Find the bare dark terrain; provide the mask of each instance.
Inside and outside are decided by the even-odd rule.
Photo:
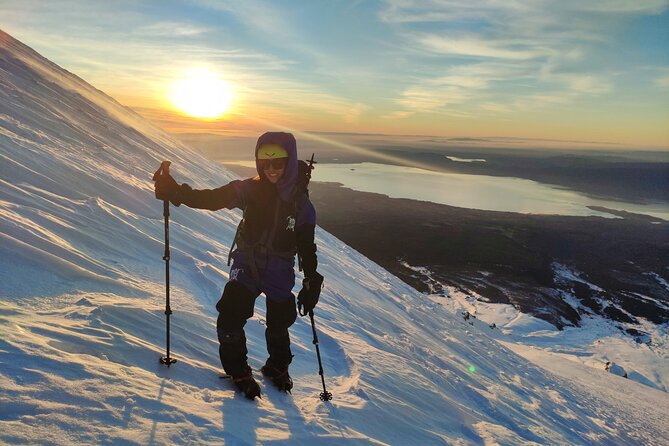
[[[383,195],[353,191],[336,184],[315,182],[311,186],[311,197],[318,212],[319,225],[423,292],[442,293],[444,284],[475,292],[491,302],[511,303],[522,311],[541,317],[559,327],[578,324],[582,315],[601,314],[620,322],[636,324],[641,317],[659,324],[669,320],[669,223],[649,217],[629,214],[619,220],[593,217],[542,216],[465,209],[414,200],[389,198]],[[556,273],[564,267],[577,274],[579,279],[568,279]],[[565,298],[573,296],[581,303],[578,309],[569,304]],[[404,264],[426,267],[429,273],[419,273]]]

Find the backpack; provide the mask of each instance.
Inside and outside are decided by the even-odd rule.
[[[299,195],[300,192],[305,192],[308,198],[308,185],[310,181],[311,177],[311,171],[315,168],[314,165],[318,163],[314,160],[314,153],[312,153],[311,159],[307,161],[298,160],[298,173],[296,183],[296,195]]]

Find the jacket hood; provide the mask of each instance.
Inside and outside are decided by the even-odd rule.
[[[262,181],[268,182],[268,181],[258,163],[258,151],[260,146],[264,144],[275,144],[280,146],[288,153],[288,161],[282,177],[276,184],[277,190],[279,195],[283,201],[290,201],[293,191],[295,187],[298,173],[297,152],[296,141],[294,137],[291,133],[281,132],[266,132],[258,138],[255,149],[256,170]]]

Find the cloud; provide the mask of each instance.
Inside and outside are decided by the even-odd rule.
[[[625,22],[633,17],[664,12],[669,6],[669,0],[650,0],[644,3],[633,0],[615,0],[604,2],[596,0],[568,0],[557,2],[538,2],[534,0],[499,1],[495,0],[387,0],[378,15],[382,21],[391,25],[404,37],[404,50],[425,61],[420,75],[413,77],[395,100],[408,111],[425,111],[440,113],[477,109],[500,113],[559,106],[587,97],[610,94],[616,90],[612,79],[620,73],[608,67],[593,64],[602,43],[610,42]],[[663,76],[655,82],[662,87],[667,81]]]
[[[379,16],[382,21],[399,24],[406,23],[439,22],[464,20],[479,16],[486,7],[486,2],[476,2],[476,4],[470,1],[411,0],[386,0],[386,7],[380,11]]]
[[[403,111],[395,111],[381,117],[384,119],[394,120],[403,119],[413,115],[414,113],[415,112]]]
[[[404,91],[401,97],[397,102],[408,109],[414,111],[431,111],[443,108],[444,106],[461,103],[467,100],[469,96],[460,90],[455,88],[439,88],[435,87],[431,88],[427,87],[413,86]]]
[[[607,93],[612,90],[612,84],[609,80],[599,76],[584,74],[567,75],[564,74],[560,75],[554,75],[553,78],[560,80],[566,83],[570,90],[579,93],[595,94],[595,95]]]
[[[198,26],[188,23],[169,21],[163,21],[140,27],[134,30],[133,33],[141,36],[164,37],[186,37],[202,35],[210,31],[210,29],[208,28]]]
[[[556,105],[561,105],[569,103],[574,98],[568,94],[537,94],[516,98],[510,105],[513,111],[522,111],[535,110],[553,106]]]
[[[479,77],[453,74],[435,79],[435,83],[436,82],[440,84],[456,86],[465,88],[476,89],[484,89],[488,87],[490,79],[483,77]]]
[[[514,16],[521,21],[531,15],[536,22],[543,22],[548,24],[557,22],[566,16],[576,17],[580,14],[615,15],[638,14],[654,14],[662,12],[669,7],[669,0],[609,0],[605,1],[597,0],[564,0],[557,2],[542,2],[534,0],[516,0],[512,1],[484,0],[473,1],[469,0],[385,0],[385,7],[379,13],[380,19],[385,22],[398,24],[431,22],[470,21],[485,19],[489,21],[494,21],[495,17],[502,22]],[[570,23],[563,24],[568,27]],[[540,17],[543,12],[544,18]]]
[[[252,91],[249,91],[249,109],[256,109],[263,110],[276,116],[293,117],[316,114],[328,115],[346,123],[353,123],[358,121],[363,113],[371,108],[367,105],[361,102],[334,95],[323,90],[319,87],[288,79],[284,79],[274,76],[270,78],[257,78]],[[268,95],[269,90],[272,94]]]
[[[476,36],[448,36],[432,35],[428,34],[417,38],[418,42],[428,49],[437,53],[467,56],[485,58],[510,59],[516,59],[521,60],[541,57],[544,53],[529,46],[523,43],[515,44],[497,40],[489,40]]]
[[[441,54],[519,60],[556,57],[566,54],[583,56],[582,50],[594,43],[605,41],[612,34],[616,32],[624,21],[636,16],[661,13],[669,7],[669,0],[650,0],[646,1],[630,0],[566,0],[555,2],[527,0],[500,1],[496,0],[385,0],[385,7],[378,14],[382,21],[397,26],[408,40],[417,44],[419,48]]]
[[[522,79],[529,77],[530,73],[517,64],[510,62],[487,61],[473,64],[463,65],[447,68],[444,75],[432,78],[417,79],[402,91],[396,102],[408,111],[415,112],[424,112],[455,113],[459,116],[464,116],[464,111],[455,109],[453,107],[461,104],[474,103],[490,99],[490,90],[494,90],[494,83],[504,81],[509,78]]]
[[[568,2],[572,8],[577,11],[583,11],[604,13],[611,14],[627,14],[632,13],[637,14],[641,13],[645,14],[654,13],[659,13],[665,10],[669,5],[669,1],[665,0],[646,0],[642,1],[634,0],[608,0],[604,2],[596,0],[588,0],[584,1],[572,0]]]
[[[669,89],[669,74],[668,74],[664,76],[656,79],[655,82],[655,84],[662,88]]]
[[[245,27],[247,32],[254,34],[260,33],[269,37],[271,43],[285,50],[296,51],[322,63],[327,63],[327,56],[321,49],[310,45],[310,37],[300,32],[300,27],[295,21],[291,20],[286,8],[282,8],[271,2],[264,2],[255,0],[233,1],[209,0],[191,0],[196,4],[203,7],[229,14]]]
[[[427,79],[406,88],[395,102],[412,112],[422,112],[445,111],[445,107],[456,104],[460,104],[471,100],[475,95],[474,91],[487,88],[488,79],[463,76],[456,75],[444,76],[431,79]]]
[[[513,111],[513,108],[506,104],[502,104],[498,103],[488,102],[489,103],[485,103],[481,104],[480,108],[484,110],[491,111],[497,113],[508,113]]]
[[[591,97],[608,93],[613,89],[612,82],[604,76],[589,74],[546,73],[540,74],[522,65],[511,63],[484,62],[482,63],[460,66],[447,70],[447,75],[434,78],[418,80],[403,90],[395,102],[400,105],[408,112],[427,112],[461,116],[473,115],[471,111],[478,109],[496,113],[507,113],[548,108],[567,104],[578,100],[583,97]],[[507,89],[496,84],[506,84]],[[542,93],[526,93],[539,90]],[[505,92],[501,97],[499,92]],[[509,92],[515,91],[516,95]]]

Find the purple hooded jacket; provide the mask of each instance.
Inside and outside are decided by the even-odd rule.
[[[214,189],[195,190],[186,184],[180,186],[177,195],[172,201],[177,206],[182,203],[192,208],[214,210],[239,208],[244,210],[244,216],[238,231],[237,248],[231,254],[236,264],[247,264],[257,273],[263,270],[286,270],[286,262],[293,266],[295,253],[299,255],[303,271],[307,277],[316,272],[317,263],[314,236],[316,218],[315,209],[305,192],[299,191],[297,187],[298,165],[296,142],[292,134],[281,132],[267,132],[258,139],[255,150],[258,177],[241,180],[235,180],[221,187]],[[288,161],[282,177],[276,184],[272,184],[265,176],[257,161],[257,154],[259,147],[264,144],[278,144],[288,153]]]

